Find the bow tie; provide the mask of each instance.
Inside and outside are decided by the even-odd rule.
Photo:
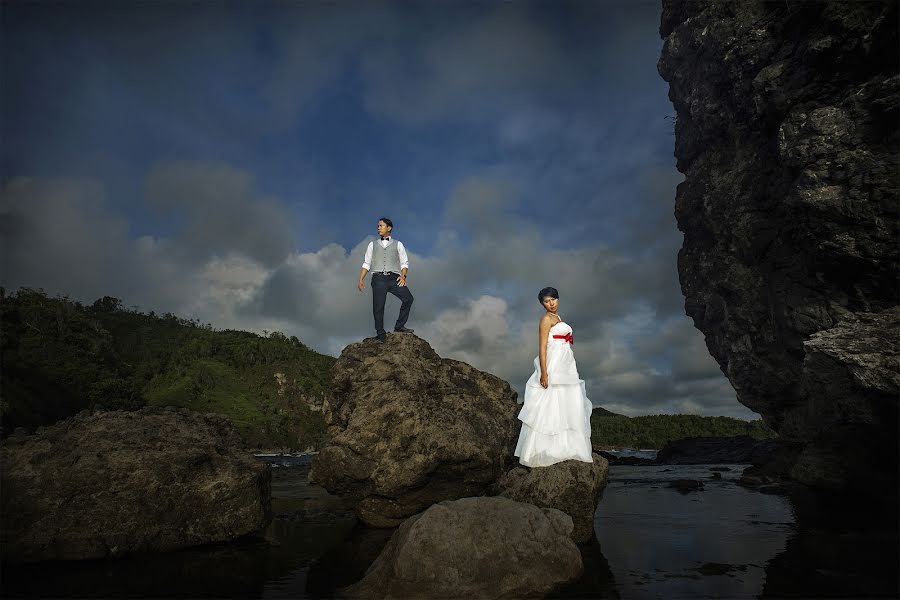
[[[390,236],[386,237],[381,237],[380,239],[383,241],[388,241],[390,240]]]

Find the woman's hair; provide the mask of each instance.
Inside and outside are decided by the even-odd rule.
[[[391,228],[391,231],[393,228],[393,224],[392,222],[389,218],[383,217],[378,220],[384,222],[387,226]]]
[[[544,298],[549,297],[559,299],[559,295],[557,290],[552,287],[545,287],[539,292],[538,297],[539,303],[543,304]]]

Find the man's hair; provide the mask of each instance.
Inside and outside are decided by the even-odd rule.
[[[391,220],[390,219],[385,217],[381,217],[378,221],[383,221],[387,226],[391,228],[391,231],[393,228],[393,224]]]
[[[549,297],[559,299],[559,295],[557,290],[552,287],[545,287],[540,291],[538,295],[539,303],[543,304],[544,298]]]

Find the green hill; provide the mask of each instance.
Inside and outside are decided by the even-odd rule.
[[[50,298],[41,290],[22,288],[9,297],[0,286],[0,351],[2,355],[2,395],[0,399],[0,424],[4,437],[20,426],[30,428],[49,424],[90,408],[133,410],[145,405],[175,405],[202,412],[214,412],[228,415],[251,446],[262,448],[288,448],[298,450],[321,447],[326,438],[326,429],[320,409],[335,358],[312,351],[297,339],[274,331],[263,336],[245,331],[213,330],[211,326],[176,317],[125,309],[120,300],[106,296],[87,306],[64,297]],[[761,439],[776,436],[762,421],[749,422],[726,417],[704,417],[693,415],[654,415],[629,418],[598,407],[591,413],[592,439],[600,446],[617,447],[659,448],[671,440],[694,436],[727,436],[745,434]]]
[[[593,444],[598,447],[657,449],[662,448],[667,442],[688,437],[703,437],[749,435],[756,439],[768,439],[777,437],[777,433],[766,425],[762,420],[746,421],[730,417],[689,415],[682,414],[670,415],[663,414],[629,417],[596,407],[591,416],[591,436]]]
[[[325,423],[319,409],[335,358],[312,351],[293,336],[289,338],[276,331],[263,336],[245,331],[221,330],[169,314],[144,313],[125,309],[118,299],[106,296],[87,306],[64,297],[50,298],[41,290],[22,288],[10,296],[0,287],[2,374],[3,393],[0,402],[0,422],[4,436],[18,426],[33,427],[49,424],[90,408],[132,410],[150,404],[182,406],[202,412],[218,412],[229,416],[251,446],[299,449],[320,447],[325,438]]]
[[[620,416],[624,416],[612,412],[608,410],[601,407],[594,407],[592,413],[592,418],[605,417]]]

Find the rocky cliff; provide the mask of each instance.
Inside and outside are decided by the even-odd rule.
[[[760,414],[798,454],[788,474],[806,484],[837,489],[860,485],[870,490],[896,484],[898,397],[900,390],[898,347],[898,155],[898,2],[776,2],[717,0],[663,0],[660,34],[665,41],[657,69],[670,86],[669,97],[676,111],[675,148],[677,167],[687,177],[677,188],[675,216],[685,239],[677,263],[687,313],[706,337],[707,347],[735,388],[739,401]]]

